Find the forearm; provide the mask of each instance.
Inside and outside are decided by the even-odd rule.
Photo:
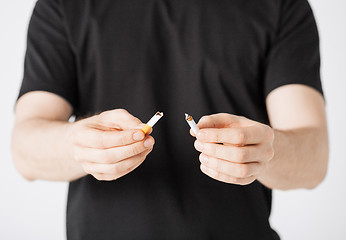
[[[73,160],[73,152],[72,154],[70,131],[73,124],[65,121],[56,121],[40,119],[30,119],[16,124],[13,132],[12,145],[12,153],[15,164],[19,172],[27,179],[32,180],[39,179],[61,181],[69,181],[74,180],[86,175],[79,163]]]
[[[327,170],[328,156],[328,141],[327,132],[325,129],[317,128],[303,128],[299,129],[282,131],[280,130],[275,130],[275,134],[274,147],[275,155],[259,178],[258,180],[270,188],[286,190],[297,188],[315,188],[324,178]]]

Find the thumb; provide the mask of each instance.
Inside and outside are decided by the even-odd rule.
[[[199,128],[224,128],[234,126],[238,126],[238,127],[243,124],[245,118],[238,116],[226,113],[217,113],[219,114],[207,115],[202,117],[197,124]]]

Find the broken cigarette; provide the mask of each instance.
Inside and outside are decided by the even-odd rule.
[[[194,133],[197,134],[197,133],[199,129],[197,125],[191,115],[185,113],[185,119],[191,128]]]
[[[150,131],[151,128],[158,122],[160,118],[162,118],[164,114],[162,113],[164,112],[157,112],[144,126],[141,130],[144,134],[145,134]]]

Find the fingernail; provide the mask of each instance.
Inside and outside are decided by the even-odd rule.
[[[208,157],[206,155],[202,154],[200,156],[200,161],[203,163],[207,163],[208,161]]]
[[[133,139],[136,141],[142,140],[144,137],[144,136],[143,132],[140,132],[138,131],[133,134]]]
[[[147,149],[148,148],[152,147],[154,143],[153,139],[150,138],[144,141],[144,145]]]
[[[197,134],[197,138],[201,140],[204,140],[206,137],[206,133],[204,132],[198,131]]]
[[[202,151],[204,146],[203,143],[197,140],[196,142],[195,140],[195,148],[200,151]]]

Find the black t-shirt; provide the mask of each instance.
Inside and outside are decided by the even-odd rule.
[[[70,183],[67,210],[67,235],[69,239],[253,239],[280,239],[271,228],[268,220],[271,208],[271,191],[257,181],[245,186],[222,183],[203,174],[199,168],[198,152],[193,147],[193,139],[189,134],[189,128],[184,119],[184,113],[188,112],[197,120],[204,115],[223,112],[239,115],[268,124],[265,101],[266,97],[273,89],[286,84],[303,84],[311,87],[322,93],[319,70],[319,40],[314,18],[308,0],[71,0],[40,0],[35,7],[29,27],[24,77],[19,97],[30,91],[43,90],[58,94],[72,104],[76,118],[92,115],[110,109],[123,108],[145,122],[157,111],[163,111],[165,116],[155,127],[153,134],[156,140],[155,148],[140,167],[122,178],[109,182],[98,181],[90,175]]]

